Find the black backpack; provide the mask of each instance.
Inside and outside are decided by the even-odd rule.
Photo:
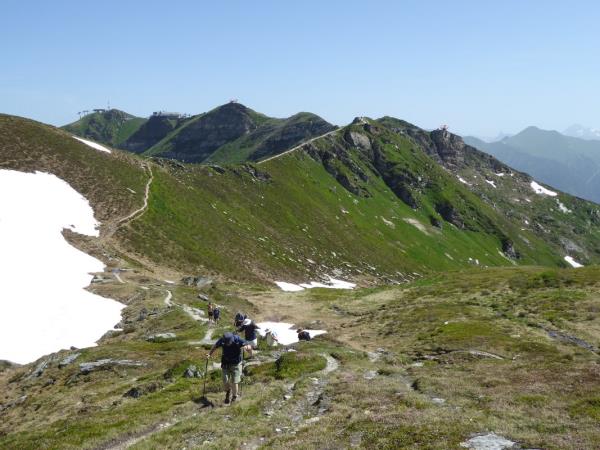
[[[215,307],[213,310],[213,315],[214,319],[218,319],[220,315],[220,311],[218,307]]]

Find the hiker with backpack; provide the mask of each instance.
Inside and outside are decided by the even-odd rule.
[[[212,302],[209,302],[207,306],[207,313],[209,322],[213,322],[214,308]]]
[[[242,324],[238,329],[241,333],[243,330],[245,340],[248,342],[251,348],[249,352],[249,357],[253,357],[253,350],[258,349],[258,343],[257,332],[260,328],[249,318],[245,318]]]
[[[297,333],[299,341],[310,341],[311,339],[311,337],[308,331],[302,329],[302,328],[298,328],[300,329],[297,329]]]
[[[207,355],[208,360],[217,348],[222,348],[221,363],[223,384],[226,395],[224,403],[229,404],[235,402],[238,396],[238,386],[241,381],[242,369],[243,350],[251,351],[251,348],[247,342],[237,335],[230,332],[225,332],[221,338],[215,343]]]
[[[213,320],[216,326],[218,324],[220,317],[220,308],[217,306],[216,305],[213,309]]]
[[[247,317],[246,315],[241,312],[238,311],[235,316],[234,319],[234,325],[237,330],[240,326],[242,326],[243,322]]]

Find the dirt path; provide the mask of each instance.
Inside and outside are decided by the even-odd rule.
[[[333,134],[339,131],[340,127],[319,136],[312,138],[286,151],[282,153],[273,156],[258,162],[259,165],[269,161],[280,157],[290,153],[300,148],[317,140]]]
[[[125,224],[130,222],[135,219],[140,217],[146,210],[148,206],[148,202],[149,198],[150,188],[153,181],[153,174],[151,166],[148,164],[143,165],[149,173],[150,177],[145,187],[144,199],[142,207],[134,211],[127,216],[121,219],[117,223],[117,228]]]
[[[167,294],[164,300],[164,302],[166,306],[171,307],[173,306],[172,298],[172,294],[170,290],[167,290],[166,292]]]

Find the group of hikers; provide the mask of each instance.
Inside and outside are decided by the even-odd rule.
[[[244,350],[252,358],[258,347],[258,331],[260,327],[244,314],[240,312],[235,315],[234,322],[234,326],[237,332],[244,332],[244,338],[232,332],[225,332],[215,343],[210,350],[206,357],[207,359],[211,358],[213,354],[218,348],[222,348],[221,362],[223,386],[226,393],[224,403],[228,405],[236,401],[239,396],[239,385],[242,375]],[[265,339],[268,346],[277,346],[279,342],[276,334],[273,330],[265,329]],[[310,334],[301,328],[297,330],[299,340],[311,340]],[[209,317],[212,309],[212,321],[218,323],[219,314],[215,317],[215,312],[219,309],[209,302]]]

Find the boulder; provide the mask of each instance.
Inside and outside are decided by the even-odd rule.
[[[150,342],[160,342],[172,340],[176,338],[176,334],[171,332],[166,332],[168,333],[160,333],[147,337],[146,340]]]
[[[197,276],[198,277],[191,276],[187,276],[189,277],[185,277],[181,280],[185,286],[194,286],[198,288],[202,288],[211,284],[212,284],[213,280],[211,278],[207,277]]]
[[[198,293],[198,298],[202,300],[207,302],[209,301],[209,297],[207,295],[200,293],[199,295]]]
[[[97,361],[90,362],[80,363],[80,373],[85,374],[98,370],[104,370],[113,367],[117,366],[126,367],[142,367],[147,365],[144,361],[126,360],[102,359]]]
[[[62,360],[59,362],[58,366],[59,368],[63,368],[69,365],[75,361],[81,354],[82,353],[75,353],[67,356]]]
[[[198,369],[195,365],[189,365],[184,372],[183,375],[184,378],[201,378],[203,374]]]

